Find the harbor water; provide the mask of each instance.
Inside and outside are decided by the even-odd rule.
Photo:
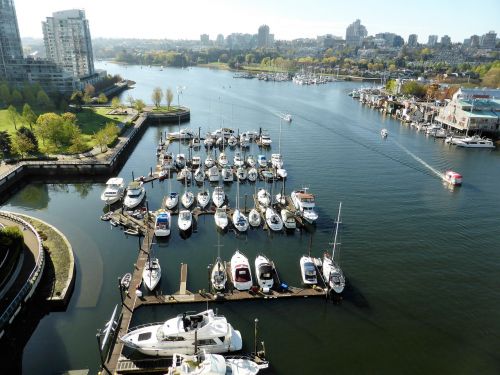
[[[330,246],[333,223],[340,201],[343,205],[339,260],[348,282],[342,301],[335,303],[321,299],[265,300],[208,305],[224,315],[242,333],[245,351],[253,351],[254,318],[258,318],[258,341],[264,341],[272,374],[424,374],[492,374],[500,372],[500,319],[499,256],[500,230],[499,219],[500,151],[460,149],[430,138],[351,99],[347,93],[363,84],[340,82],[317,86],[299,86],[289,82],[276,83],[234,78],[230,72],[198,68],[161,70],[157,67],[125,66],[102,62],[97,67],[137,82],[134,89],[122,93],[124,103],[129,95],[150,102],[153,87],[173,88],[174,102],[191,108],[191,122],[180,127],[201,128],[201,135],[224,126],[242,131],[266,129],[274,140],[270,150],[261,150],[252,142],[250,154],[266,154],[268,159],[280,148],[288,175],[285,192],[306,186],[315,196],[320,217],[315,228],[289,233],[269,233],[260,228],[239,236],[231,231],[220,235],[222,259],[229,260],[237,247],[248,256],[252,265],[256,255],[262,252],[275,261],[282,281],[300,287],[299,258],[308,251],[312,235],[312,255],[321,256]],[[76,288],[66,312],[52,312],[41,320],[23,350],[22,368],[25,374],[50,374],[85,368],[97,373],[99,361],[95,332],[108,320],[115,305],[120,303],[116,279],[132,269],[138,253],[138,239],[98,219],[104,209],[100,197],[105,180],[76,183],[29,183],[0,208],[35,216],[58,227],[71,241],[77,261]],[[199,216],[195,231],[187,238],[180,237],[175,216],[169,241],[155,241],[154,250],[162,265],[161,291],[167,295],[179,290],[180,263],[188,263],[188,290],[196,291],[208,288],[207,267],[217,255],[218,236],[212,215]],[[150,125],[118,175],[129,181],[132,176],[146,175],[156,164],[155,148],[163,133],[180,129],[177,125]],[[206,305],[140,307],[131,325],[164,320],[184,310],[205,310]],[[149,209],[156,210],[169,190],[168,181],[146,184]],[[451,190],[436,173],[451,169],[464,175],[464,185]],[[251,195],[265,183],[245,183],[240,186],[240,206],[253,206]],[[231,207],[235,207],[236,183],[224,186]],[[169,151],[188,153],[187,146],[173,141]],[[280,122],[279,113],[292,113],[293,122]],[[174,178],[172,188],[182,194],[184,188]],[[266,187],[276,192],[283,187],[281,182]],[[384,127],[390,134],[384,141],[379,134]],[[207,156],[204,147],[198,153],[203,159]],[[231,163],[234,150],[226,149]]]

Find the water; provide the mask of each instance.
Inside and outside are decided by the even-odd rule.
[[[498,243],[500,239],[498,192],[500,153],[496,151],[459,149],[431,139],[358,103],[346,95],[357,83],[339,83],[310,87],[232,78],[230,72],[202,69],[163,69],[100,63],[99,67],[136,81],[136,88],[121,95],[124,101],[128,95],[150,102],[153,87],[187,87],[173,102],[191,107],[191,126],[204,132],[225,126],[247,130],[267,129],[273,140],[273,152],[277,152],[280,129],[279,112],[291,112],[293,123],[282,123],[281,150],[289,176],[285,191],[306,185],[316,194],[320,217],[315,230],[285,234],[269,234],[260,229],[238,236],[231,232],[221,236],[221,254],[227,261],[238,246],[252,260],[261,251],[276,262],[282,279],[291,285],[300,285],[298,258],[308,250],[309,236],[313,235],[313,255],[319,256],[328,246],[339,202],[343,203],[340,256],[349,283],[342,304],[333,304],[320,299],[246,302],[215,305],[243,334],[246,350],[253,350],[253,319],[259,318],[259,339],[264,341],[274,374],[333,373],[417,373],[498,373],[500,369],[498,312],[500,308]],[[23,351],[24,373],[51,373],[87,367],[96,372],[99,360],[94,332],[103,325],[118,302],[117,277],[131,270],[137,256],[138,240],[98,220],[103,209],[99,197],[104,185],[102,181],[83,184],[29,184],[1,208],[40,217],[62,230],[72,243],[77,258],[77,280],[74,295],[66,312],[54,312],[42,319]],[[154,245],[164,271],[160,287],[165,294],[179,289],[180,262],[188,262],[188,290],[196,291],[207,287],[207,266],[217,255],[217,234],[212,216],[201,216],[195,233],[183,240],[175,229],[168,241]],[[150,126],[119,174],[129,181],[133,170],[136,176],[148,173],[156,161],[154,148],[163,132],[179,130],[174,126]],[[166,319],[183,310],[202,310],[203,305],[144,308],[137,312],[133,324]],[[157,209],[168,190],[167,182],[146,186],[150,209]],[[464,175],[464,186],[450,191],[438,175],[449,168]],[[240,197],[254,193],[254,186],[247,183],[240,186]],[[232,203],[236,199],[236,184],[225,189]],[[390,131],[385,141],[380,136],[382,127]],[[177,154],[179,145],[175,142],[170,149]],[[181,186],[174,180],[173,187],[182,192]],[[252,144],[252,154],[260,151]]]

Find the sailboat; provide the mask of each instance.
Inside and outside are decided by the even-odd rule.
[[[197,183],[203,183],[203,182],[205,178],[205,173],[202,166],[201,165],[195,170],[194,174],[194,178]]]
[[[142,278],[144,283],[148,290],[153,291],[158,284],[160,280],[161,276],[161,269],[160,264],[158,258],[151,256],[151,248],[148,254],[148,259],[143,270]]]
[[[214,264],[212,268],[211,275],[211,283],[213,287],[216,291],[223,291],[225,288],[227,280],[227,276],[225,268],[220,256],[220,236],[218,236],[218,244],[217,246],[218,250],[218,254]]]
[[[172,181],[170,177],[170,170],[168,171],[169,179],[169,194],[166,198],[165,203],[165,207],[166,205],[167,209],[173,209],[178,204],[179,194],[176,192],[172,192],[171,181]]]
[[[308,285],[313,285],[317,284],[317,273],[314,258],[311,257],[312,235],[310,239],[308,255],[303,255],[300,259],[300,263],[299,261],[300,267],[302,280],[303,284]]]
[[[247,217],[240,211],[239,202],[239,185],[240,183],[238,178],[237,188],[236,203],[236,207],[234,210],[232,217],[233,223],[236,229],[240,232],[244,232],[248,230],[249,225]]]
[[[193,205],[194,201],[194,195],[192,191],[187,190],[187,180],[186,182],[186,186],[185,191],[181,198],[182,205],[187,209]]]
[[[224,203],[226,197],[222,186],[216,186],[212,194],[212,199],[216,207],[222,207],[222,206]]]
[[[209,190],[204,187],[204,185],[203,184],[203,189],[198,192],[197,197],[198,205],[203,209],[207,206],[210,201],[210,195]]]
[[[337,249],[337,245],[341,243],[337,243],[338,229],[340,221],[341,208],[342,204],[340,201],[337,220],[335,224],[335,231],[331,256],[326,250],[323,258],[323,274],[324,278],[327,283],[329,288],[333,289],[336,293],[340,293],[344,290],[345,284],[345,277],[340,267],[335,260],[335,253]]]

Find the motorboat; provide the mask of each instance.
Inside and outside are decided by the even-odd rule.
[[[265,133],[262,133],[260,136],[260,145],[266,147],[267,147],[271,146],[272,142],[271,138],[270,138],[269,134]]]
[[[218,159],[218,163],[220,167],[226,167],[224,166],[228,165],[228,160],[226,154],[223,152],[222,151],[219,155]]]
[[[210,353],[223,353],[242,350],[242,340],[240,332],[234,329],[225,317],[215,315],[212,309],[195,314],[184,313],[168,320],[163,323],[157,323],[147,324],[133,328],[120,338],[124,345],[149,356],[171,356],[177,353],[186,354],[195,354],[196,349]]]
[[[185,154],[181,153],[179,153],[178,155],[177,153],[175,160],[175,164],[178,169],[181,169],[185,167],[186,165],[186,161]]]
[[[245,180],[247,177],[247,172],[245,168],[243,167],[238,167],[236,171],[236,175],[238,180]]]
[[[205,160],[204,163],[206,168],[208,169],[214,166],[215,165],[215,161],[211,155],[209,154]]]
[[[306,221],[310,223],[314,223],[318,219],[318,215],[315,210],[315,199],[314,195],[308,192],[308,188],[303,188],[303,189],[292,191],[291,196],[292,202],[295,207]]]
[[[227,141],[227,143],[230,147],[234,147],[238,144],[238,140],[234,135],[233,133],[232,135],[230,135]]]
[[[246,131],[242,133],[241,134],[241,135],[247,138],[251,141],[257,139],[259,135],[260,134],[256,131]]]
[[[177,180],[179,181],[183,181],[187,183],[189,181],[191,181],[192,177],[192,173],[190,169],[186,166],[185,167],[181,169],[177,176]]]
[[[274,180],[275,176],[273,172],[266,169],[262,169],[261,172],[262,178],[266,180],[266,181],[273,180]]]
[[[255,155],[248,155],[246,160],[246,164],[247,163],[250,168],[251,166],[251,168],[256,166],[256,160],[254,156]]]
[[[210,200],[210,194],[208,189],[204,189],[197,193],[197,201],[199,206],[203,209],[209,204]]]
[[[209,132],[203,142],[205,147],[208,148],[209,148],[213,147],[214,143],[215,142],[213,137],[212,137],[210,133]]]
[[[440,129],[439,129],[435,132],[434,137],[437,138],[446,139],[448,135],[448,133],[446,129],[442,128]]]
[[[287,122],[291,122],[292,120],[292,115],[288,113],[284,114],[286,113],[281,113],[280,116],[281,119]]]
[[[132,275],[131,273],[127,273],[121,278],[120,283],[120,285],[122,289],[123,290],[127,290],[130,286],[130,284],[132,279]]]
[[[337,245],[341,245],[335,241],[337,241],[338,231],[340,220],[340,216],[342,203],[340,203],[339,208],[338,216],[335,225],[335,231],[332,249],[332,254],[326,251],[325,252],[323,258],[323,276],[329,288],[333,289],[336,293],[340,293],[344,290],[345,284],[345,277],[339,265],[335,260],[336,250],[338,253]]]
[[[194,133],[191,129],[187,128],[184,128],[177,132],[171,132],[167,134],[167,138],[170,139],[190,139],[194,137]]]
[[[253,227],[259,227],[261,224],[261,217],[259,213],[256,208],[253,208],[250,212],[248,216],[248,220],[250,225]]]
[[[163,156],[162,163],[161,165],[162,169],[170,170],[175,168],[175,162],[173,156],[174,155],[170,152],[166,152]]]
[[[133,181],[128,184],[127,189],[127,193],[124,200],[124,206],[129,209],[135,208],[137,206],[142,202],[146,194],[146,192],[141,181]]]
[[[277,170],[276,168],[276,176],[281,179],[283,179],[287,178],[287,173],[286,169],[282,168],[278,168]]]
[[[277,153],[275,153],[271,155],[271,163],[274,168],[279,169],[283,167],[283,162],[281,154]]]
[[[195,149],[201,147],[201,141],[199,137],[198,136],[194,136],[196,137],[193,137],[190,143],[190,147]]]
[[[269,193],[266,189],[262,188],[258,190],[257,194],[257,198],[259,205],[263,208],[267,208],[271,203],[271,197]]]
[[[243,357],[239,356],[235,358],[225,357],[219,354],[208,354],[205,352],[195,355],[190,355],[174,354],[172,360],[172,366],[168,368],[166,375],[225,375],[229,374],[234,375],[256,375],[261,369],[265,369],[269,367],[269,363],[265,361],[256,362],[249,357]]]
[[[211,133],[212,136],[217,138],[220,137],[228,138],[232,135],[234,134],[234,130],[233,130],[229,128],[223,128],[225,127],[221,128],[220,128]]]
[[[222,168],[221,173],[223,182],[232,182],[234,178],[232,169],[230,166],[226,165],[226,166]]]
[[[196,169],[201,166],[201,157],[197,155],[196,155],[192,157],[191,164],[191,168],[195,170]]]
[[[246,148],[250,147],[250,138],[243,134],[240,135],[239,144],[241,148]]]
[[[214,215],[214,219],[217,227],[223,230],[228,226],[228,217],[225,205],[224,207],[217,207]]]
[[[145,265],[143,270],[142,279],[144,283],[148,290],[153,291],[158,284],[161,278],[161,267],[158,259],[154,257],[149,257]]]
[[[106,205],[110,205],[117,202],[122,199],[125,191],[125,186],[124,179],[120,177],[115,177],[109,179],[106,183],[106,187],[101,195],[101,199]]]
[[[258,177],[258,173],[256,168],[252,167],[253,168],[250,168],[248,172],[247,177],[250,182],[254,182],[256,181]]]
[[[171,229],[171,217],[170,213],[164,210],[160,210],[156,215],[155,224],[155,230],[154,232],[156,237],[165,237],[170,235]]]
[[[220,148],[220,147],[224,147],[225,138],[221,136],[216,139],[215,145]]]
[[[232,257],[230,262],[231,274],[234,286],[237,290],[242,291],[249,290],[253,284],[250,266],[247,257],[237,249]]]
[[[443,180],[451,184],[452,185],[461,185],[462,183],[462,175],[456,172],[449,170],[445,172],[445,173],[443,176]]]
[[[244,160],[241,155],[240,152],[236,152],[233,158],[235,168],[236,167],[240,167],[244,165]]]
[[[261,154],[262,155],[258,155],[257,160],[258,165],[262,168],[266,168],[267,166],[267,160],[266,156]]]
[[[383,138],[387,138],[388,134],[388,130],[384,128],[384,129],[381,130],[380,133],[382,137]]]
[[[219,170],[218,170],[217,166],[213,165],[214,166],[210,167],[206,173],[208,174],[208,178],[210,182],[218,182],[220,178]]]
[[[165,204],[166,208],[169,209],[173,209],[178,204],[179,194],[176,192],[172,192],[166,197]]]
[[[201,166],[197,168],[194,173],[194,178],[196,182],[201,183],[204,181],[205,177],[205,173],[202,168]]]
[[[459,147],[470,148],[495,148],[495,146],[492,140],[487,138],[482,138],[478,136],[475,135],[470,137],[466,137],[462,139],[458,139],[453,142]]]
[[[190,190],[185,190],[185,191],[181,197],[181,202],[183,206],[187,209],[191,207],[193,205],[194,201],[194,196],[193,192],[189,191]]]
[[[271,230],[274,231],[281,231],[283,228],[283,222],[281,218],[272,207],[267,207],[265,211],[265,215],[266,223]]]
[[[296,229],[296,222],[295,217],[293,213],[287,209],[282,209],[280,213],[283,224],[286,229]]]
[[[225,290],[227,280],[227,276],[226,271],[224,264],[219,256],[216,260],[212,268],[211,273],[211,283],[213,287],[216,291],[221,291]]]
[[[236,208],[233,213],[232,218],[233,224],[238,231],[240,232],[244,232],[248,230],[249,225],[247,217],[237,208]]]
[[[300,259],[300,263],[301,275],[303,284],[308,285],[314,285],[318,283],[317,274],[316,268],[313,257],[304,255]]]
[[[192,215],[191,211],[187,210],[182,210],[179,212],[178,219],[178,226],[181,231],[186,231],[190,229],[192,225]]]
[[[273,277],[274,275],[274,268],[272,264],[266,256],[262,255],[258,255],[255,260],[255,271],[257,282],[260,287],[264,293],[269,293],[271,288],[273,287],[274,281]]]
[[[213,192],[212,195],[212,200],[214,203],[216,207],[222,207],[226,198],[224,191],[222,186],[218,186],[216,187],[215,187]]]

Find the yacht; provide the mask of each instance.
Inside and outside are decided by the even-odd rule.
[[[266,189],[262,188],[258,190],[257,194],[257,198],[259,205],[261,205],[262,208],[267,208],[271,203],[271,197],[269,193]]]
[[[185,190],[185,191],[181,197],[181,202],[183,206],[187,209],[191,207],[193,205],[194,201],[194,196],[193,192],[189,191],[190,190]]]
[[[269,134],[265,133],[262,133],[260,137],[260,145],[266,147],[267,147],[271,146],[272,142],[271,138],[270,138]]]
[[[220,137],[228,138],[232,135],[234,134],[234,130],[233,130],[229,128],[220,128],[211,133],[212,136],[217,138]]]
[[[445,172],[445,173],[443,176],[443,180],[451,184],[452,185],[461,185],[462,183],[462,175],[459,174],[459,173],[449,170]]]
[[[258,173],[256,168],[252,167],[253,168],[250,168],[248,172],[247,177],[250,182],[255,182],[257,180],[258,174]]]
[[[220,178],[219,170],[218,170],[217,166],[213,165],[214,166],[210,167],[206,173],[208,174],[208,178],[210,182],[218,182]]]
[[[274,272],[274,268],[272,264],[266,256],[262,255],[258,255],[255,260],[255,271],[257,282],[260,287],[264,293],[269,293],[274,283],[274,278],[273,280]]]
[[[210,200],[210,194],[208,189],[204,189],[197,193],[197,201],[199,206],[203,209],[209,204]]]
[[[198,136],[194,136],[196,137],[193,137],[190,143],[190,147],[195,149],[200,147],[201,145],[201,141],[199,137]]]
[[[175,164],[174,160],[173,155],[171,152],[167,152],[163,155],[162,164],[162,169],[166,169],[168,170],[173,169],[175,168]]]
[[[225,205],[224,207],[217,207],[214,215],[214,219],[217,227],[223,230],[228,226],[228,218],[227,213]]]
[[[124,200],[124,206],[129,209],[135,208],[137,206],[142,202],[146,194],[144,187],[142,182],[138,181],[133,181],[128,184],[127,193]]]
[[[303,284],[308,285],[314,285],[318,283],[317,276],[316,267],[313,258],[305,255],[300,258],[300,265],[302,280]]]
[[[166,208],[171,210],[172,209],[178,204],[179,194],[176,192],[170,192],[170,194],[166,197],[165,204]]]
[[[245,180],[247,177],[247,172],[245,168],[243,167],[238,167],[236,171],[236,175],[238,180]]]
[[[287,122],[291,122],[292,121],[292,117],[291,114],[287,113],[286,114],[282,113],[281,112],[280,117],[281,119]]]
[[[194,173],[194,178],[196,182],[201,183],[204,181],[205,177],[205,173],[202,168],[201,166],[197,168]]]
[[[240,152],[236,152],[233,158],[235,168],[236,167],[240,167],[244,165],[244,160],[241,155]]]
[[[345,277],[339,265],[335,260],[335,252],[339,250],[335,247],[340,244],[335,241],[337,241],[338,229],[340,221],[340,216],[342,203],[340,203],[338,215],[336,223],[332,251],[331,256],[326,250],[323,257],[323,276],[329,287],[337,293],[341,293],[344,289],[345,285]]]
[[[281,231],[283,228],[283,222],[279,215],[277,214],[273,208],[269,207],[267,207],[265,212],[265,216],[266,222],[269,228],[273,231]]]
[[[192,180],[192,173],[190,169],[186,166],[185,167],[181,169],[179,173],[177,175],[177,180],[179,181],[183,181],[186,183]]]
[[[262,168],[266,168],[267,166],[267,159],[265,155],[258,155],[257,160],[258,165]]]
[[[248,218],[249,224],[253,227],[259,227],[261,224],[261,217],[259,213],[256,208],[253,208],[250,212]]]
[[[209,154],[205,160],[204,163],[206,168],[208,169],[214,166],[215,165],[215,161],[211,155]]]
[[[255,155],[248,155],[247,160],[246,158],[246,163],[247,163],[250,168],[251,166],[251,168],[256,166],[256,160],[254,156]]]
[[[175,160],[175,164],[178,169],[182,169],[183,168],[186,166],[186,159],[184,154],[183,153],[179,153],[178,155],[177,153]]]
[[[223,182],[232,182],[234,178],[232,169],[229,165],[225,165],[227,166],[223,167],[221,173]]]
[[[182,210],[179,212],[178,221],[178,226],[181,231],[186,231],[190,229],[192,225],[192,213],[188,210]]]
[[[106,205],[110,205],[122,199],[125,191],[124,179],[119,177],[115,177],[109,179],[106,183],[106,187],[101,195],[101,199]]]
[[[492,140],[491,139],[483,138],[480,137],[475,135],[475,136],[470,137],[466,137],[462,139],[458,139],[454,140],[454,142],[457,146],[467,148],[495,148],[495,146]]]
[[[247,257],[238,250],[236,250],[235,254],[232,256],[230,265],[232,278],[234,287],[238,290],[241,291],[249,290],[253,286],[251,271],[249,263]]]
[[[191,164],[191,168],[194,170],[201,166],[202,162],[201,161],[201,157],[197,155],[196,155],[192,157]]]
[[[283,167],[283,162],[281,154],[277,153],[275,153],[271,155],[271,163],[274,168],[279,169]]]
[[[226,154],[223,152],[222,152],[219,154],[218,161],[219,166],[223,168],[224,167],[228,165],[228,160]]]
[[[161,276],[161,269],[160,264],[158,259],[154,257],[148,257],[148,260],[145,265],[143,270],[142,279],[144,283],[148,290],[153,291],[156,287],[160,280]]]
[[[287,209],[282,209],[280,213],[283,224],[286,229],[296,229],[296,223],[294,214]]]
[[[181,129],[181,130],[177,132],[172,132],[167,134],[167,138],[170,139],[190,139],[194,137],[194,134],[192,130],[188,128]]]
[[[276,176],[281,179],[283,179],[287,178],[287,173],[286,169],[282,168],[278,168],[277,170],[276,168]]]
[[[171,218],[170,213],[164,210],[160,210],[157,214],[156,216],[155,223],[155,232],[154,232],[156,237],[165,237],[170,235],[171,229]]]
[[[195,354],[196,348],[211,353],[223,353],[242,350],[242,340],[240,332],[234,329],[224,316],[216,316],[211,309],[195,314],[184,313],[163,323],[147,324],[130,329],[121,339],[125,346],[135,349],[144,354],[152,356],[171,356],[177,353],[188,354]]]
[[[235,147],[237,145],[238,141],[238,139],[233,135],[232,135],[228,138],[227,143],[230,147]]]
[[[295,207],[300,213],[305,220],[310,223],[314,223],[318,219],[318,215],[315,210],[315,199],[314,195],[309,193],[307,187],[300,190],[292,191],[291,196],[292,201]]]
[[[224,191],[222,186],[216,186],[212,194],[212,201],[214,202],[215,206],[219,208],[220,207],[223,205],[226,198]]]
[[[210,135],[212,134],[207,134],[207,135],[203,142],[205,147],[208,148],[209,148],[213,147],[214,143],[214,138]]]
[[[239,144],[241,148],[246,148],[250,147],[250,138],[247,136],[243,134],[240,135]]]

